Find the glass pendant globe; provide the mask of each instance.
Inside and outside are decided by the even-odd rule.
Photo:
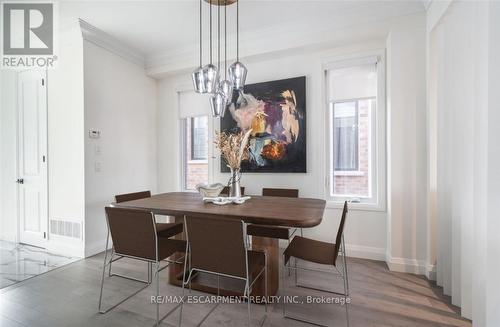
[[[239,90],[243,89],[245,82],[247,73],[247,69],[241,62],[237,61],[230,66],[228,70],[229,74],[230,81],[231,81],[235,90]]]
[[[206,83],[205,79],[205,75],[203,69],[204,68],[200,66],[191,74],[194,90],[197,93],[207,93]]]
[[[203,79],[206,90],[206,93],[215,93],[217,90],[219,74],[218,70],[216,66],[212,64],[209,64],[203,67]]]
[[[218,91],[210,97],[210,104],[212,112],[213,117],[220,117],[224,115],[226,106],[227,104],[226,99],[223,93],[219,91]]]
[[[233,92],[233,87],[232,82],[231,82],[228,80],[223,80],[223,81],[219,83],[219,90],[225,97],[227,102],[230,102],[232,98]]]

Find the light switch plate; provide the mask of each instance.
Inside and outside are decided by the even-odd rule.
[[[95,139],[99,139],[100,137],[100,131],[98,130],[89,130],[89,138]]]

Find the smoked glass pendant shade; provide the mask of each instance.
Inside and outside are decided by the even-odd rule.
[[[230,102],[232,98],[233,92],[233,87],[232,83],[228,80],[223,80],[219,85],[219,91],[222,92],[222,93],[226,99],[227,102]]]
[[[230,81],[231,81],[235,90],[242,90],[244,86],[246,78],[247,73],[247,69],[241,62],[237,61],[230,66],[228,70],[229,74]]]
[[[210,104],[212,112],[213,117],[219,117],[223,116],[227,104],[226,99],[222,92],[218,91],[210,97]]]
[[[215,93],[217,90],[219,73],[217,68],[214,64],[209,64],[203,67],[203,81],[205,86],[206,92],[207,93]]]
[[[194,72],[193,70],[192,76],[191,74],[194,89],[196,93],[207,93],[207,90],[204,71],[203,72],[203,67],[199,66]]]

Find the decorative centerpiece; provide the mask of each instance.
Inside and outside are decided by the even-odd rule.
[[[216,132],[214,143],[221,153],[221,156],[229,169],[230,169],[231,176],[228,182],[229,190],[229,197],[236,198],[240,198],[241,196],[240,182],[241,174],[240,170],[241,168],[241,162],[249,159],[248,141],[252,131],[252,128],[247,131],[236,134],[231,134],[224,132]]]
[[[212,184],[200,183],[195,186],[196,190],[204,197],[218,197],[222,190],[223,190],[224,186],[223,184],[219,183]]]

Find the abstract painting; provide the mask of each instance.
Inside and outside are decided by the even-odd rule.
[[[225,115],[221,120],[221,131],[236,133],[252,129],[251,136],[249,143],[250,159],[242,163],[242,172],[285,172],[306,173],[306,76],[246,85],[243,92],[235,92],[232,103],[227,110]],[[229,172],[224,162],[221,161],[221,172]]]

